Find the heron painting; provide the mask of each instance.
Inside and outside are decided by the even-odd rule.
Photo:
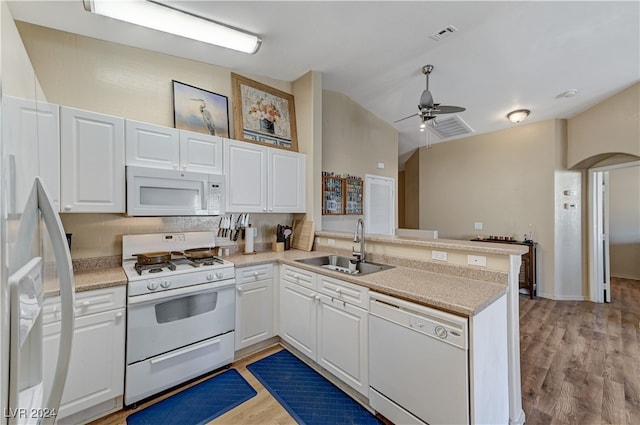
[[[228,98],[224,96],[173,80],[174,122],[174,127],[180,129],[223,137],[230,137],[229,130],[228,103]]]

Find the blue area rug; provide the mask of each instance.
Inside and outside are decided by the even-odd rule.
[[[234,369],[231,369],[146,408],[127,417],[127,425],[202,425],[230,410],[258,394],[243,377]]]
[[[250,371],[295,419],[299,424],[314,425],[353,424],[361,425],[370,424],[382,424],[371,413],[347,395],[334,385],[286,350],[282,350],[270,356],[246,366]]]

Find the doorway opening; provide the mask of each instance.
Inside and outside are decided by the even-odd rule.
[[[619,169],[640,166],[640,160],[627,163],[590,168],[588,175],[589,205],[589,215],[588,219],[589,233],[589,296],[591,301],[598,303],[611,302],[611,289],[610,285],[611,271],[610,246],[610,197],[609,172]]]

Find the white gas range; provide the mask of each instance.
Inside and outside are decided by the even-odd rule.
[[[126,376],[125,385],[125,405],[135,405],[142,400],[193,378],[231,363],[234,355],[235,299],[235,269],[233,263],[217,257],[209,257],[215,243],[215,234],[211,232],[183,232],[161,234],[123,235],[123,268],[128,279]],[[199,258],[203,252],[206,256]]]

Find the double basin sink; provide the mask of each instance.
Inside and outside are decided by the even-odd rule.
[[[353,275],[365,275],[393,268],[393,266],[369,262],[363,262],[359,261],[355,262],[355,258],[344,257],[335,255],[324,256],[295,260],[295,261],[309,265]]]

